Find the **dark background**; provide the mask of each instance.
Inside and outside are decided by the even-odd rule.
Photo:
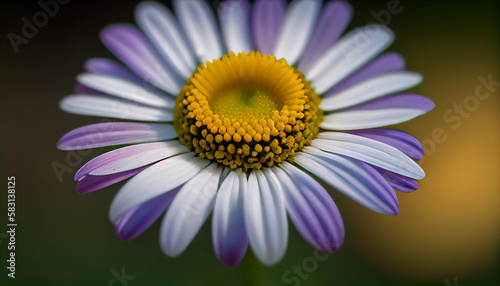
[[[107,215],[110,203],[120,184],[87,195],[78,195],[72,177],[82,164],[104,151],[100,149],[76,158],[67,158],[68,152],[56,150],[55,145],[63,134],[82,125],[99,122],[100,118],[67,114],[58,109],[58,100],[70,93],[85,60],[91,57],[112,57],[97,38],[102,27],[117,22],[133,22],[134,1],[74,1],[60,6],[59,12],[15,53],[7,38],[9,31],[21,35],[22,17],[30,18],[41,9],[35,1],[3,1],[1,9],[1,122],[2,194],[0,210],[1,221],[6,222],[7,175],[15,175],[17,188],[16,279],[6,277],[7,242],[4,223],[0,225],[0,280],[2,285],[108,285],[124,267],[127,275],[136,276],[127,285],[283,285],[282,275],[294,265],[301,265],[315,255],[312,249],[291,226],[288,249],[283,260],[273,268],[260,265],[249,250],[241,266],[227,269],[216,258],[212,250],[209,222],[205,225],[186,251],[178,259],[163,256],[158,243],[158,222],[136,240],[125,242],[117,238]],[[319,263],[300,285],[499,285],[500,197],[499,171],[500,121],[498,90],[461,118],[460,125],[446,121],[442,116],[456,104],[471,100],[481,77],[500,81],[499,64],[499,1],[420,1],[400,0],[403,12],[392,16],[388,24],[396,33],[396,42],[388,49],[405,55],[408,69],[423,74],[424,82],[412,91],[430,97],[438,106],[429,114],[396,127],[410,132],[425,143],[426,154],[421,163],[427,174],[417,191],[411,194],[399,194],[400,212],[396,218],[377,214],[360,206],[335,191],[331,191],[344,219],[347,239],[341,252]],[[388,1],[352,1],[355,13],[350,29],[375,20],[373,13],[386,9]],[[73,169],[59,180],[52,167],[55,161]]]

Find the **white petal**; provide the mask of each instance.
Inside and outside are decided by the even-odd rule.
[[[414,179],[421,179],[426,175],[418,164],[402,152],[393,147],[375,140],[361,136],[346,133],[336,132],[324,132],[319,134],[317,138],[311,142],[311,145],[325,151],[343,155],[354,158],[379,167]]]
[[[365,64],[370,60],[388,47],[394,41],[394,33],[388,28],[381,25],[369,25],[356,29],[345,36],[327,52],[315,62],[310,70],[305,76],[311,82],[317,94],[323,93]]]
[[[146,106],[131,102],[126,100],[114,98],[110,96],[92,95],[71,95],[63,98],[60,103],[61,109],[69,113],[94,116],[109,117],[123,119],[147,121],[173,121],[173,111],[170,109],[160,109]]]
[[[214,14],[211,8],[207,2],[203,0],[175,0],[173,3],[177,16],[186,35],[193,47],[195,52],[202,64],[205,64],[205,62],[220,58],[224,53],[220,35]]]
[[[187,182],[175,197],[166,214],[163,220],[160,232],[160,242],[163,252],[170,256],[175,257],[183,252],[193,239],[201,227],[212,210],[222,169],[217,163],[213,163]]]
[[[325,129],[332,130],[350,130],[372,128],[381,127],[396,124],[407,121],[426,113],[428,111],[420,109],[400,108],[385,108],[387,109],[367,110],[358,110],[338,112],[326,115],[324,120],[320,126]]]
[[[285,206],[285,202],[281,184],[269,168],[265,168],[265,171],[255,170],[250,174],[248,185],[248,190],[245,199],[245,223],[250,244],[258,260],[267,265],[273,265],[281,260],[286,250],[288,235],[288,227]]]
[[[187,153],[161,161],[141,172],[126,183],[117,194],[113,200],[110,210],[109,215],[112,222],[116,223],[127,211],[136,206],[157,196],[172,190],[188,181],[197,174],[211,162],[197,157],[193,157],[193,153]]]
[[[219,10],[219,15],[221,26],[228,52],[233,52],[237,54],[242,52],[249,53],[252,49],[253,45],[252,45],[250,29],[250,5],[247,1],[243,1],[228,1],[221,3]]]
[[[283,26],[281,30],[274,50],[274,54],[277,59],[285,58],[288,64],[292,65],[296,63],[304,51],[311,35],[320,9],[322,4],[322,0],[308,0],[304,1],[295,1],[291,3],[287,10]]]
[[[229,266],[235,266],[241,261],[248,247],[248,240],[245,226],[244,215],[244,197],[247,191],[247,181],[246,174],[241,171],[231,171],[222,183],[218,192],[214,208],[212,220],[212,238],[214,250],[218,258],[225,264]]]
[[[173,109],[175,105],[175,100],[158,92],[148,90],[136,84],[126,80],[111,76],[87,73],[78,75],[77,80],[80,83],[86,86],[104,93],[143,104],[161,108],[168,108]]]
[[[196,68],[197,65],[195,56],[188,45],[175,18],[170,11],[160,4],[155,2],[140,2],[135,11],[136,20],[138,24],[155,47],[160,55],[185,78],[190,77]]]
[[[374,99],[389,94],[408,89],[417,85],[422,81],[422,77],[420,74],[411,72],[394,72],[392,73],[387,73],[371,78],[360,83],[339,93],[335,94],[330,97],[323,99],[320,105],[320,108],[327,111],[336,110],[348,107]]]

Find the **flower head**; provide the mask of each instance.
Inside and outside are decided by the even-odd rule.
[[[325,183],[378,213],[397,215],[398,203],[394,190],[410,192],[419,187],[415,180],[424,178],[424,172],[415,161],[424,155],[419,141],[403,131],[379,128],[406,121],[430,111],[435,105],[427,98],[419,95],[398,93],[420,83],[422,76],[405,70],[404,60],[396,53],[380,54],[392,43],[394,35],[386,26],[370,25],[356,29],[341,37],[351,18],[352,10],[349,4],[343,1],[296,0],[289,4],[282,0],[228,1],[221,4],[219,10],[220,29],[213,11],[204,0],[175,0],[174,5],[175,14],[156,2],[141,2],[135,11],[139,29],[131,25],[115,25],[105,28],[101,35],[103,42],[125,65],[106,59],[90,59],[85,66],[87,73],[79,75],[74,95],[67,96],[61,102],[62,109],[72,113],[129,120],[93,124],[76,129],[63,136],[58,145],[59,149],[68,150],[127,145],[96,157],[83,166],[75,175],[78,193],[91,192],[130,178],[117,194],[111,205],[110,218],[120,238],[128,240],[137,237],[163,215],[160,237],[161,248],[167,255],[176,256],[183,252],[212,212],[212,239],[215,252],[220,261],[229,266],[238,265],[250,245],[257,258],[268,266],[280,261],[286,250],[288,235],[287,214],[298,230],[309,243],[323,252],[336,253],[344,241],[344,228],[341,216],[333,200],[320,183]]]

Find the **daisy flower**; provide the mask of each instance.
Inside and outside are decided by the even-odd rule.
[[[410,120],[431,110],[435,106],[427,97],[402,92],[419,84],[422,79],[419,74],[406,71],[403,57],[393,52],[381,54],[393,41],[394,35],[387,27],[374,24],[354,29],[342,36],[351,19],[353,8],[345,1],[296,0],[288,4],[285,0],[230,1],[222,3],[215,12],[204,0],[174,0],[172,12],[157,2],[141,2],[134,11],[137,25],[119,24],[108,26],[101,33],[102,42],[121,62],[100,58],[89,59],[85,64],[86,73],[78,75],[74,94],[63,98],[59,105],[65,111],[76,114],[122,119],[84,126],[67,133],[57,144],[62,151],[126,145],[90,160],[75,175],[78,193],[87,193],[129,179],[116,195],[110,207],[109,216],[120,238],[127,240],[137,237],[163,215],[160,233],[160,246],[165,255],[176,256],[182,253],[211,213],[212,241],[216,257],[229,267],[240,263],[249,246],[259,261],[267,266],[281,261],[286,250],[288,237],[288,217],[307,242],[319,250],[330,254],[339,251],[344,239],[344,226],[338,209],[323,185],[328,185],[375,212],[392,215],[398,214],[398,202],[394,190],[410,192],[418,188],[416,180],[424,178],[424,172],[415,161],[424,155],[418,139],[403,131],[379,128]]]

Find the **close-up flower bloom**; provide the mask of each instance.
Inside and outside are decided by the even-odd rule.
[[[330,254],[338,252],[344,242],[344,225],[337,206],[324,186],[328,186],[375,212],[397,216],[399,206],[395,191],[413,192],[425,174],[416,161],[422,158],[423,150],[419,140],[404,131],[382,128],[410,120],[433,109],[435,104],[427,97],[403,92],[422,82],[421,74],[406,71],[404,58],[396,52],[384,52],[394,41],[394,33],[385,25],[371,24],[344,33],[354,14],[349,3],[342,1],[298,0],[288,3],[283,0],[227,1],[220,4],[216,12],[204,0],[175,0],[171,11],[157,2],[142,2],[136,7],[135,16],[138,27],[128,24],[115,24],[102,29],[101,41],[121,62],[103,58],[91,58],[84,65],[86,72],[78,75],[75,93],[62,99],[60,105],[64,111],[76,114],[120,119],[124,121],[103,122],[80,127],[63,136],[56,147],[62,150],[75,150],[124,145],[90,160],[75,175],[78,193],[89,193],[128,179],[113,200],[108,215],[119,237],[127,241],[137,237],[163,216],[160,231],[160,247],[168,256],[178,256],[186,249],[211,213],[212,246],[219,260],[230,267],[239,264],[250,246],[257,259],[265,265],[277,264],[285,254],[288,242],[288,217],[306,241],[319,250]]]

